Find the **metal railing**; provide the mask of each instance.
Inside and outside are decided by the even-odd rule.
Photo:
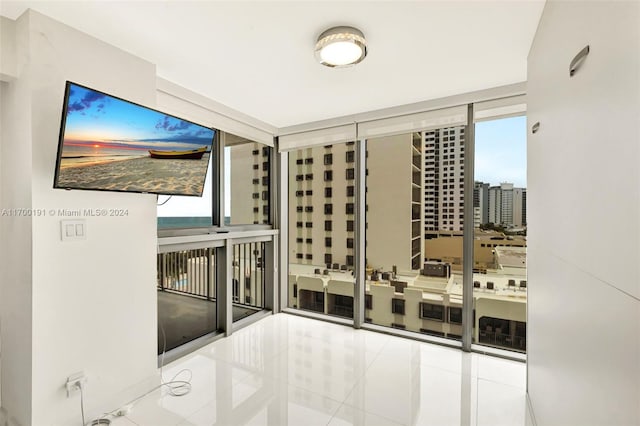
[[[233,254],[232,263],[233,267],[232,288],[232,295],[234,304],[259,308],[265,308],[265,291],[266,275],[265,254],[266,242],[250,242],[250,243],[233,244]]]
[[[158,289],[200,297],[210,300],[216,300],[216,290],[215,279],[216,275],[215,266],[215,250],[211,248],[202,248],[163,253],[157,254],[157,283]]]
[[[481,330],[479,333],[479,343],[500,347],[512,349],[524,352],[526,351],[526,337],[490,331]]]
[[[157,270],[157,280],[159,316],[164,315],[162,319],[165,325],[171,322],[180,323],[181,330],[176,339],[178,345],[185,343],[185,337],[196,339],[202,336],[201,331],[229,335],[253,321],[244,319],[264,310],[274,310],[277,304],[273,287],[275,275],[274,251],[276,230],[234,228],[233,232],[227,231],[205,233],[188,230],[165,231],[158,239]],[[174,337],[167,333],[167,341]],[[189,312],[187,316],[180,315]]]
[[[353,306],[349,307],[345,306],[335,305],[328,310],[328,314],[342,317],[347,318],[353,318],[353,313],[354,311]]]

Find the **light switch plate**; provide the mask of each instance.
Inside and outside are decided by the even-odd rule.
[[[73,220],[61,220],[61,240],[65,242],[72,241],[85,240],[87,234],[86,219],[75,219]]]

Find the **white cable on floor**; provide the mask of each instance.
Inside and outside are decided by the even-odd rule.
[[[78,385],[80,392],[81,411],[82,423],[83,426],[87,423],[85,423],[84,404],[83,386],[80,382]]]
[[[168,389],[168,394],[175,397],[179,397],[187,395],[192,389],[191,381],[193,374],[190,369],[183,369],[174,375],[170,381],[164,382],[163,374],[164,358],[166,351],[166,334],[162,323],[159,319],[159,323],[163,338],[163,348],[160,365],[161,384],[157,386],[140,396],[126,403],[122,406],[110,412],[106,412],[100,417],[96,421],[109,418],[110,417],[120,417],[126,415],[138,401],[159,389],[166,386]],[[176,380],[177,377],[184,372],[188,372],[188,378],[184,380]],[[84,408],[83,411],[83,426],[85,425],[84,420]]]
[[[176,373],[170,381],[164,384],[163,377],[164,358],[166,351],[166,335],[161,319],[159,323],[163,338],[163,348],[160,365],[161,385],[159,386],[167,386],[169,389],[169,394],[173,396],[183,396],[187,394],[191,391],[191,381],[193,373],[190,369],[183,369]],[[175,380],[182,372],[188,372],[188,380]]]

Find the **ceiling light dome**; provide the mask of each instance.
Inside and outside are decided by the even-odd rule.
[[[344,67],[356,64],[362,61],[366,56],[367,52],[366,41],[362,32],[355,28],[346,26],[340,26],[331,28],[323,32],[318,38],[315,49],[315,53],[316,57],[321,64],[330,67]]]

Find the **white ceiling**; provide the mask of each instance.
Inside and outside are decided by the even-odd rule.
[[[276,127],[281,127],[427,100],[519,82],[526,81],[526,59],[545,1],[353,1],[349,2],[319,1],[248,2],[244,1],[4,1],[0,3],[0,14],[15,20],[27,8],[31,8],[156,64],[158,75]],[[352,68],[332,69],[321,66],[315,60],[313,50],[317,35],[334,25],[352,25],[363,31],[368,42],[369,56],[361,63]]]

